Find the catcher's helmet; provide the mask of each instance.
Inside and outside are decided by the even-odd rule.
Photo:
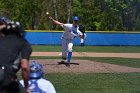
[[[37,63],[39,62],[34,61],[30,64],[29,68],[30,66],[30,73],[29,77],[30,79],[34,79],[41,78],[43,75],[43,69],[42,64]]]

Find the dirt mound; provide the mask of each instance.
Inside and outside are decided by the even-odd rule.
[[[123,73],[136,72],[140,72],[140,68],[134,68],[125,66],[113,65],[115,64],[102,63],[93,61],[83,60],[73,60],[70,62],[75,63],[79,63],[79,65],[71,64],[70,68],[66,67],[64,64],[60,65],[58,65],[58,62],[62,61],[60,60],[55,60],[57,59],[53,60],[55,59],[51,60],[46,60],[42,59],[44,60],[40,59],[42,60],[35,60],[43,64],[44,72],[51,73]]]

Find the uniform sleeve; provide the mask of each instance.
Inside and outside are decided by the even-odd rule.
[[[70,25],[72,24],[64,24],[63,27],[65,30],[65,31],[69,31],[70,29]]]
[[[39,86],[42,86],[40,88],[47,93],[56,93],[56,92],[55,88],[51,82],[45,79],[40,79],[38,82]]]
[[[29,59],[32,52],[32,49],[30,45],[26,40],[22,48],[21,53],[21,57],[24,59]]]
[[[79,30],[77,29],[78,36],[82,36],[84,34]]]
[[[56,93],[56,91],[52,83],[50,82],[48,82],[48,84],[47,93]]]

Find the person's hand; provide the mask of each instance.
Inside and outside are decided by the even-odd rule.
[[[85,37],[85,35],[84,34],[79,37],[82,39],[86,38]]]
[[[26,93],[32,93],[30,89],[28,87],[26,90]]]
[[[49,18],[50,20],[54,20],[50,15]]]
[[[1,30],[7,27],[5,26],[7,25],[0,25],[0,30]]]

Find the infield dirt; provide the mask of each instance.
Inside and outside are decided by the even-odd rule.
[[[140,72],[140,68],[136,68],[124,66],[117,65],[105,63],[98,62],[86,60],[71,60],[72,63],[79,63],[79,65],[71,64],[70,68],[66,67],[64,64],[60,65],[58,65],[58,61],[59,62],[62,60],[55,59],[51,60],[45,59],[37,59],[39,60],[35,60],[43,64],[44,68],[44,72],[51,73],[125,73],[136,72]],[[90,57],[88,56],[93,57],[114,57],[131,58],[140,58],[140,53],[93,53],[83,52],[77,53],[79,52],[75,52],[74,51],[73,56],[82,57]],[[34,52],[33,51],[32,56],[60,56],[61,58],[61,54],[58,52]]]

